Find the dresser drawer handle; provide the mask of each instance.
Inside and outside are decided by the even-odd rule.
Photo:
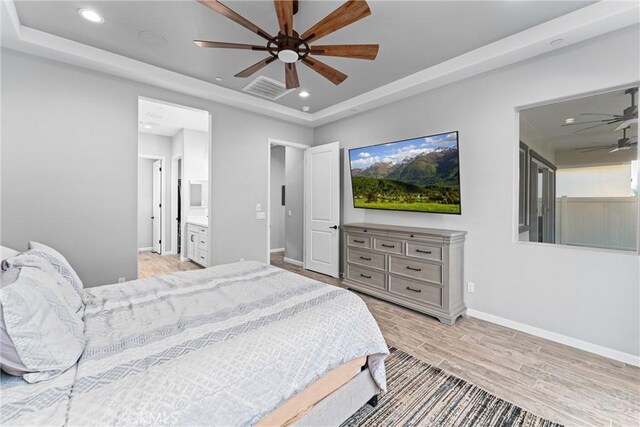
[[[369,275],[368,277],[368,275],[360,274],[360,276],[367,279],[371,279],[373,277]]]
[[[414,271],[420,272],[422,270],[421,268],[417,268],[409,266],[406,266],[407,269]]]
[[[373,258],[369,257],[360,256],[360,259],[368,261],[371,261],[372,259]]]
[[[429,250],[425,250],[417,249],[415,251],[419,253],[430,254],[433,252]]]
[[[420,293],[423,291],[419,289],[414,289],[408,286],[405,288],[410,291],[417,292],[415,293]]]
[[[203,244],[206,243],[206,242],[201,240],[202,245]]]
[[[383,244],[380,246],[390,248],[395,248],[395,245],[391,245]]]
[[[356,243],[360,243],[363,244],[366,242],[363,240],[358,240],[354,239],[353,241]]]

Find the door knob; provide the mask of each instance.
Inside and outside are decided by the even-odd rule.
[[[337,227],[339,226],[335,225],[330,227],[329,228],[337,230],[339,228]]]

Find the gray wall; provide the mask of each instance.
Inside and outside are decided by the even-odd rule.
[[[281,146],[271,146],[271,181],[270,220],[271,227],[270,232],[270,249],[279,249],[285,247],[285,208],[281,203],[281,188],[285,183],[285,147]]]
[[[1,211],[2,245],[24,250],[29,239],[49,244],[64,253],[88,287],[115,282],[120,277],[137,278],[137,184],[137,107],[138,95],[210,111],[213,119],[210,179],[211,263],[217,264],[244,259],[266,261],[267,221],[256,220],[255,205],[260,202],[266,207],[267,183],[268,137],[311,144],[314,132],[309,128],[287,123],[201,99],[8,50],[2,50],[2,178]]]
[[[304,197],[303,191],[304,183],[304,150],[297,148],[289,147],[285,147],[285,174],[286,196],[285,229],[285,257],[289,259],[303,262],[303,219]],[[288,215],[290,210],[291,216]]]
[[[370,222],[465,230],[469,232],[465,250],[465,279],[476,284],[475,293],[465,293],[466,304],[472,309],[634,355],[640,354],[640,263],[638,255],[517,242],[517,126],[514,108],[638,81],[640,77],[638,27],[636,26],[512,66],[478,76],[330,124],[316,128],[314,144],[339,141],[347,148],[362,146],[455,130],[459,130],[461,176],[462,216],[354,209],[352,205],[348,163],[344,162],[344,222]]]
[[[152,200],[153,182],[153,159],[139,158],[138,163],[138,248],[152,248],[152,222],[151,217],[153,214]]]
[[[172,247],[171,228],[171,174],[172,138],[164,136],[146,133],[138,133],[138,153],[140,154],[164,157],[165,159],[163,170],[163,178],[162,182],[165,201],[162,210],[165,232],[165,239],[163,240],[162,249],[163,253],[170,252]],[[140,246],[139,247],[149,247],[153,245]]]

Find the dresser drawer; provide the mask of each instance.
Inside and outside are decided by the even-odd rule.
[[[208,265],[208,254],[207,252],[199,251],[198,255],[198,259],[195,261],[199,264],[205,267],[209,266]]]
[[[410,260],[391,256],[389,262],[389,270],[390,272],[410,277],[421,280],[426,280],[440,284],[442,283],[442,266],[414,260]]]
[[[376,238],[374,241],[374,249],[380,251],[390,253],[399,254],[403,254],[403,243],[402,241],[382,239]]]
[[[442,247],[430,246],[422,244],[411,242],[406,242],[406,256],[411,257],[431,260],[438,261],[442,262]]]
[[[196,238],[198,242],[198,247],[200,251],[208,251],[207,238],[208,237],[200,236],[198,237],[196,237]]]
[[[379,254],[356,249],[348,248],[348,262],[382,270],[386,269],[385,268],[385,254]]]
[[[442,308],[442,288],[436,285],[432,285],[416,282],[398,277],[390,276],[389,279],[389,292],[393,294],[399,295],[421,303],[425,303],[437,306]]]
[[[347,245],[353,247],[367,248],[371,248],[371,239],[369,236],[365,236],[347,233]]]
[[[384,290],[386,288],[385,283],[385,273],[377,272],[363,268],[358,267],[348,263],[347,268],[347,278],[351,280]]]
[[[190,232],[198,234],[200,233],[200,229],[201,227],[191,224],[187,224],[187,231]]]

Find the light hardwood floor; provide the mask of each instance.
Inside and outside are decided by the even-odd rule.
[[[201,269],[202,267],[191,261],[180,261],[180,255],[161,255],[151,252],[139,252],[138,257],[138,278],[166,275],[174,272]]]
[[[430,317],[357,292],[365,302],[378,322],[388,344],[394,346],[446,371],[481,387],[497,396],[545,418],[571,426],[581,425],[616,426],[640,426],[640,369],[583,351],[480,320],[467,317],[459,319],[454,326],[447,326]],[[139,257],[140,278],[202,268],[193,262],[180,262],[177,255],[162,256],[150,253],[141,253]],[[274,253],[271,264],[340,287],[341,280],[318,274],[284,262],[282,253]]]
[[[394,346],[446,371],[481,387],[497,396],[545,418],[571,426],[579,425],[618,426],[640,426],[640,369],[596,355],[477,319],[467,317],[459,319],[454,326],[447,326],[428,316],[358,293],[365,302],[376,319],[388,344]],[[285,262],[281,253],[274,253],[271,264],[334,285],[342,285],[340,280],[305,270]]]

